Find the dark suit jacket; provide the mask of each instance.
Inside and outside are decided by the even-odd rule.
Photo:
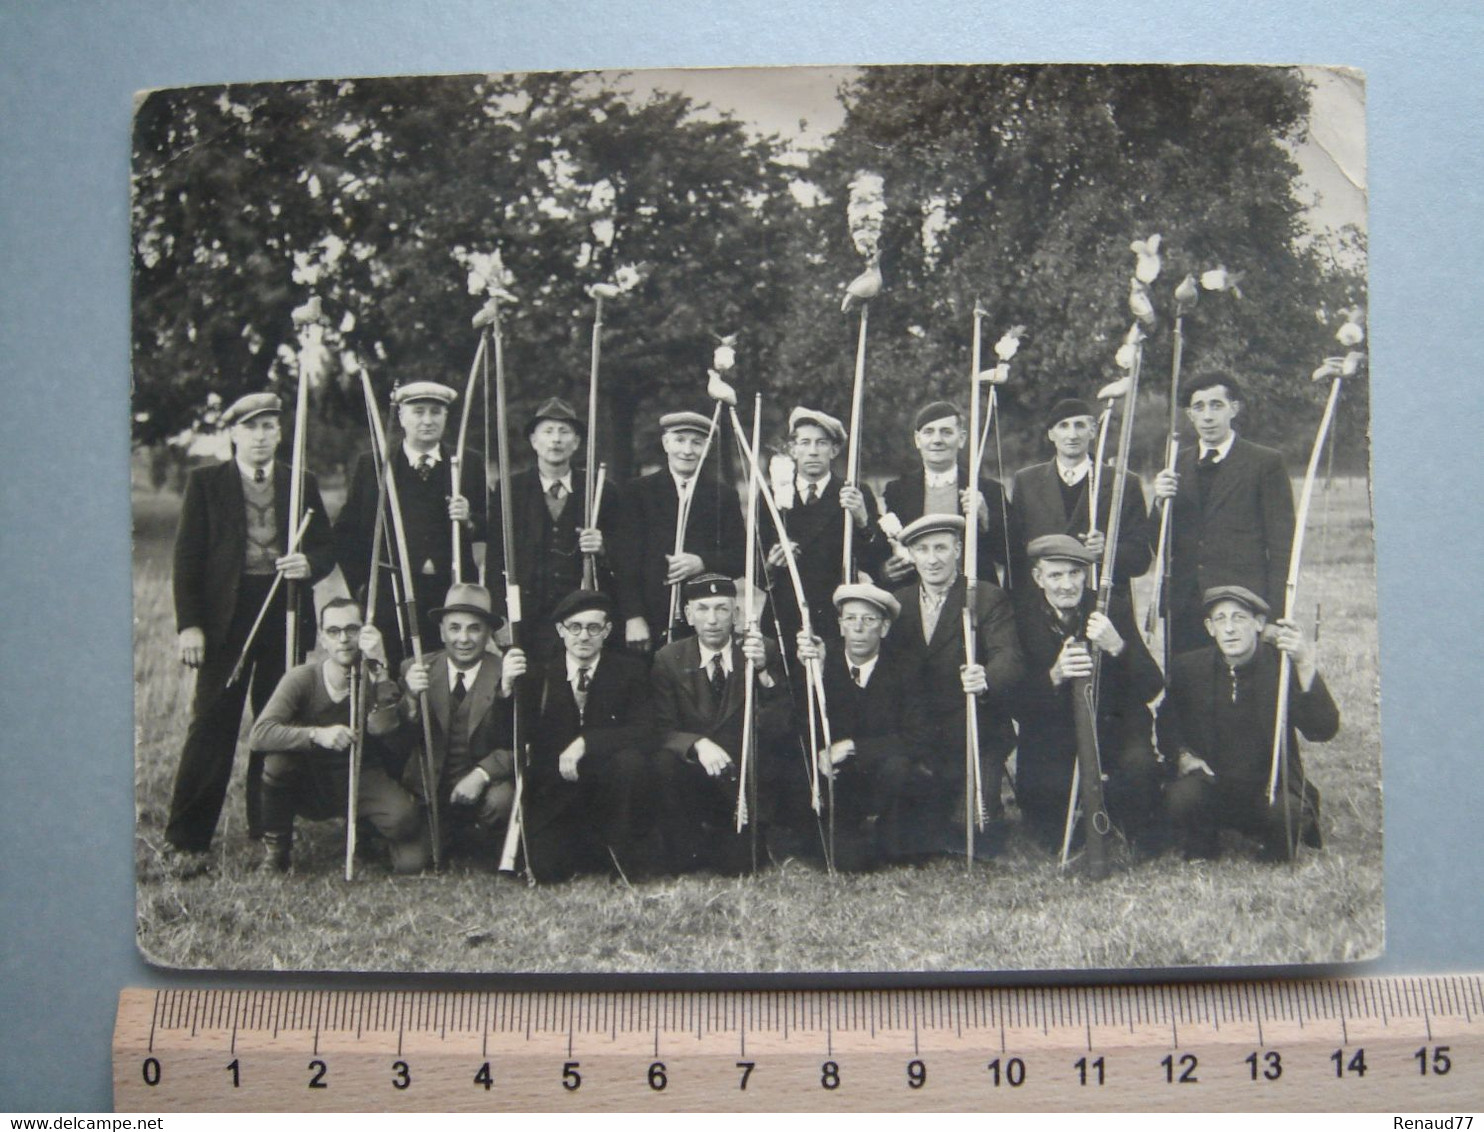
[[[979,578],[998,584],[1000,580],[995,567],[1008,567],[1006,552],[1008,532],[1006,521],[1010,506],[1001,484],[991,477],[983,477],[979,484],[989,512],[988,530],[980,532],[978,546]],[[924,469],[919,468],[887,484],[883,493],[885,512],[895,514],[904,527],[924,514],[926,485]],[[967,484],[967,470],[964,465],[959,467],[959,484]],[[955,506],[954,513],[961,513],[961,508]]]
[[[813,628],[827,637],[834,637],[836,617],[831,595],[843,579],[844,512],[840,506],[841,480],[832,474],[829,485],[814,504],[808,506],[798,497],[781,513],[789,539],[798,545],[796,557]],[[880,566],[891,551],[887,539],[879,527],[877,502],[869,488],[862,487],[868,518],[866,529],[856,528],[853,541],[856,568],[880,579]],[[786,565],[773,570],[773,591],[785,641],[795,635],[802,624],[791,583],[786,576]],[[764,550],[782,540],[770,515],[760,504],[759,515]]]
[[[1055,461],[1023,468],[1014,478],[1011,532],[1014,583],[1017,597],[1024,595],[1028,604],[1033,606],[1041,594],[1031,577],[1026,547],[1033,539],[1050,534],[1082,535],[1090,529],[1088,510],[1092,473],[1081,483],[1076,505],[1068,514]],[[1126,593],[1131,580],[1147,571],[1152,561],[1150,522],[1139,477],[1127,472],[1114,569],[1115,584]],[[1111,510],[1114,481],[1111,468],[1105,468],[1098,504],[1097,530],[1107,532]]]
[[[918,584],[905,587],[894,593],[903,611],[884,642],[884,651],[908,673],[916,675],[921,703],[934,733],[933,754],[944,767],[960,766],[966,703],[959,670],[965,662],[963,624],[966,584],[961,576],[949,591],[931,640],[924,643]],[[978,662],[985,666],[990,690],[979,698],[981,752],[1002,757],[1016,744],[1010,710],[1011,696],[1023,677],[1025,667],[1019,644],[1011,600],[997,585],[980,581],[976,587],[976,606],[973,621]]]
[[[469,753],[474,763],[488,773],[492,782],[508,781],[512,774],[512,739],[510,702],[499,695],[501,660],[492,653],[483,658],[479,673],[467,696]],[[447,802],[447,791],[454,783],[444,781],[448,746],[448,729],[452,705],[446,652],[440,651],[424,655],[430,682],[427,697],[432,724],[433,762],[438,782],[439,803]],[[400,736],[404,744],[421,744],[423,732],[416,713],[416,699],[406,694],[405,683],[402,710],[404,721]],[[407,761],[403,775],[403,785],[420,797],[424,797],[420,761],[413,757]]]
[[[1179,608],[1199,613],[1201,592],[1213,586],[1235,584],[1247,587],[1273,605],[1275,618],[1280,614],[1294,531],[1294,512],[1291,482],[1281,454],[1237,437],[1225,460],[1217,465],[1207,500],[1201,505],[1197,471],[1198,445],[1182,448],[1175,467],[1181,479],[1172,514],[1172,599]]]
[[[732,645],[732,670],[719,703],[713,695],[707,676],[700,668],[700,644],[698,638],[690,637],[667,644],[656,653],[650,675],[654,694],[655,718],[660,748],[681,757],[688,757],[697,739],[710,738],[736,760],[741,750],[745,679],[745,661],[738,643]],[[768,640],[766,670],[775,682],[772,688],[757,687],[756,694],[758,739],[768,742],[784,733],[787,727],[787,690],[783,683],[782,667],[776,644]]]
[[[532,665],[522,682],[523,725],[530,739],[526,821],[532,830],[554,819],[579,797],[576,791],[559,775],[558,757],[579,735],[586,739],[586,750],[579,766],[579,776],[625,749],[648,753],[654,744],[654,715],[649,674],[646,665],[638,659],[610,651],[603,653],[588,688],[586,710],[580,714],[573,690],[567,678],[564,654],[547,665]]]
[[[662,637],[668,627],[671,588],[663,582],[667,571],[665,556],[673,553],[679,502],[674,480],[667,468],[632,482],[626,492],[621,549],[614,564],[619,587],[619,601],[625,617],[644,615],[655,638]],[[686,551],[700,556],[707,570],[738,578],[744,571],[745,532],[741,511],[735,489],[705,474],[695,486],[684,545]]]
[[[409,555],[415,574],[423,562],[432,560],[437,578],[445,581],[452,576],[452,536],[445,498],[453,493],[451,445],[441,444],[442,457],[430,478],[437,486],[437,506],[416,507],[410,503],[424,486],[407,459],[398,440],[391,461],[400,497]],[[336,556],[351,592],[357,593],[369,580],[372,542],[378,496],[376,470],[370,452],[361,454],[356,463],[345,504],[335,523]],[[461,538],[463,574],[466,581],[476,581],[477,569],[472,551],[473,542],[485,540],[485,464],[482,452],[466,447],[460,476],[461,494],[469,500],[473,529],[466,528]],[[383,577],[382,590],[389,594],[390,586]]]
[[[1159,748],[1173,766],[1182,748],[1207,761],[1219,778],[1254,784],[1267,782],[1271,760],[1271,742],[1276,714],[1280,655],[1275,647],[1262,641],[1250,665],[1253,694],[1245,709],[1257,721],[1259,734],[1266,736],[1259,750],[1235,752],[1236,757],[1228,762],[1216,757],[1217,741],[1214,706],[1216,697],[1230,695],[1231,685],[1228,666],[1215,645],[1176,656],[1171,663],[1167,690],[1156,717]],[[1296,675],[1290,682],[1288,750],[1292,769],[1302,775],[1297,734],[1316,742],[1327,741],[1337,733],[1340,722],[1338,710],[1321,676],[1317,674],[1308,693],[1301,691]]]
[[[896,754],[920,762],[929,739],[928,725],[915,674],[904,667],[898,658],[882,653],[865,689],[857,686],[850,676],[842,645],[832,644],[824,661],[823,680],[832,740],[852,739],[856,745],[856,756],[862,769],[869,771]],[[795,672],[797,703],[805,702],[802,663]]]
[[[192,471],[188,479],[174,547],[173,588],[177,631],[198,626],[205,632],[207,651],[223,647],[232,618],[245,561],[247,537],[246,505],[240,473],[234,460]],[[309,558],[312,583],[328,574],[334,565],[330,526],[314,474],[305,472],[304,507],[315,511],[299,548]],[[274,502],[281,546],[287,551],[289,540],[289,502],[291,470],[286,463],[274,461]],[[306,626],[315,623],[311,584],[299,585],[300,618]],[[275,600],[279,618],[283,617],[284,598]]]

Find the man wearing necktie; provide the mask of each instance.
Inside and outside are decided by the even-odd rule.
[[[1163,470],[1155,477],[1155,499],[1170,500],[1172,528],[1168,631],[1173,653],[1202,647],[1209,639],[1203,625],[1202,592],[1217,585],[1240,585],[1271,604],[1282,602],[1294,531],[1293,486],[1281,453],[1240,438],[1232,427],[1243,407],[1241,388],[1233,376],[1219,373],[1195,376],[1183,387],[1182,400],[1200,441],[1196,447],[1182,447],[1175,471]]]
[[[438,622],[430,612],[453,582],[452,523],[463,527],[461,542],[462,575],[466,581],[478,580],[473,544],[485,541],[485,455],[471,447],[466,447],[457,486],[452,480],[452,446],[444,441],[451,406],[457,397],[456,390],[436,382],[420,381],[398,387],[392,394],[399,426],[387,440],[393,447],[390,463],[396,482],[403,517],[423,643],[431,648],[438,642]],[[336,555],[351,593],[361,595],[369,579],[378,490],[377,470],[369,451],[357,458],[345,504],[335,522]],[[383,568],[373,622],[382,633],[391,662],[396,665],[404,654],[404,641],[394,604],[394,587],[400,591],[401,581],[386,553],[377,552]],[[394,546],[389,517],[386,529],[389,543]]]
[[[751,814],[752,821],[766,822],[769,788],[777,780],[776,750],[789,725],[787,697],[777,645],[756,631],[735,635],[736,585],[730,577],[705,573],[684,584],[684,614],[695,635],[670,643],[655,654],[651,674],[659,748],[650,767],[662,807],[660,823],[670,872],[680,873],[707,867],[730,875],[746,871],[750,864],[750,837],[735,832],[739,761],[741,757],[746,661],[754,664],[758,773],[765,814]]]
[[[631,881],[654,870],[643,842],[653,823],[651,793],[642,789],[654,738],[654,720],[649,675],[643,660],[604,647],[613,629],[613,599],[601,591],[577,589],[564,596],[548,614],[562,643],[561,654],[533,666],[522,686],[523,716],[530,740],[530,759],[525,786],[524,817],[529,859],[534,876],[541,882],[566,879],[580,872],[610,873],[616,869]]]
[[[837,612],[838,642],[798,634],[797,645],[800,661],[823,656],[823,680],[833,743],[814,754],[821,775],[834,776],[835,832],[835,867],[842,871],[866,870],[902,857],[900,815],[914,799],[934,783],[926,764],[927,721],[923,712],[923,699],[910,673],[894,658],[882,654],[882,643],[903,611],[897,598],[872,584],[839,585],[832,595]],[[796,698],[803,702],[802,684]]]
[[[451,585],[442,606],[429,611],[438,623],[444,649],[424,656],[422,665],[410,660],[403,666],[400,736],[405,747],[422,742],[421,703],[424,692],[431,717],[433,742],[433,803],[439,806],[440,832],[446,848],[484,858],[492,864],[498,857],[513,800],[514,773],[511,698],[516,679],[528,669],[523,650],[492,651],[492,636],[501,623],[486,589],[470,582]],[[421,799],[429,797],[421,759],[409,757],[403,772],[403,785]],[[420,868],[434,860],[426,826],[422,829]]]

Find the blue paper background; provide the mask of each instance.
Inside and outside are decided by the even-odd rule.
[[[109,1046],[117,993],[125,985],[321,985],[329,980],[179,976],[148,969],[133,949],[132,751],[127,392],[129,388],[128,141],[133,92],[143,87],[298,77],[588,67],[1013,60],[1340,63],[1368,74],[1373,428],[1383,656],[1388,952],[1370,973],[1484,970],[1484,858],[1477,611],[1482,543],[1474,526],[1483,492],[1478,451],[1481,220],[1484,9],[1476,4],[1401,5],[1275,0],[1222,3],[1064,4],[937,3],[912,9],[879,0],[816,0],[807,6],[749,0],[533,3],[261,0],[253,5],[170,2],[33,4],[0,0],[0,538],[0,746],[0,1110],[104,1110],[111,1105]],[[450,987],[451,980],[336,979],[336,985]]]

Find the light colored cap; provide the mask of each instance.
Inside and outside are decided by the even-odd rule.
[[[844,445],[847,439],[847,432],[842,422],[828,413],[799,406],[791,410],[788,422],[788,429],[791,434],[800,424],[812,424],[824,431],[836,445]]]
[[[901,603],[889,592],[871,584],[857,583],[840,585],[833,593],[832,601],[837,610],[847,601],[862,601],[876,606],[894,620],[901,615]]]
[[[221,415],[220,420],[222,426],[229,427],[266,413],[282,414],[282,403],[278,396],[269,392],[261,392],[246,395],[233,402]]]
[[[392,392],[392,403],[399,406],[408,403],[428,401],[449,405],[457,398],[456,390],[440,383],[429,381],[417,381],[400,386]]]
[[[909,546],[916,541],[930,534],[948,532],[962,537],[965,530],[964,516],[944,513],[924,515],[904,527],[898,536],[898,541],[905,546]]]
[[[711,422],[709,418],[692,410],[663,414],[659,419],[660,428],[664,431],[693,431],[708,435],[711,430]]]

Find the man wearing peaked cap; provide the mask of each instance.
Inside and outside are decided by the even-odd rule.
[[[988,816],[998,823],[1003,811],[1000,795],[1005,759],[1015,743],[1009,699],[1024,670],[1010,598],[997,584],[977,582],[970,617],[975,647],[974,663],[966,663],[963,618],[969,592],[962,572],[964,516],[949,513],[923,515],[900,532],[919,581],[894,593],[903,610],[883,649],[915,681],[929,727],[923,764],[933,778],[932,792],[902,815],[903,843],[907,852],[920,856],[961,850],[964,843],[965,748],[967,696],[974,695],[980,736],[980,773]],[[980,842],[980,850],[989,855],[1003,831],[999,826]]]
[[[1014,593],[1019,603],[1035,607],[1042,599],[1041,589],[1031,580],[1027,545],[1033,540],[1050,533],[1075,536],[1092,551],[1092,563],[1101,563],[1115,487],[1112,467],[1105,467],[1101,476],[1095,521],[1088,516],[1095,473],[1092,456],[1097,436],[1097,419],[1092,404],[1076,396],[1060,398],[1045,416],[1046,435],[1054,450],[1052,460],[1023,468],[1013,480],[1011,538]],[[1119,591],[1127,597],[1131,580],[1147,571],[1152,560],[1150,522],[1138,476],[1125,472],[1125,488],[1120,515],[1118,547],[1114,563],[1114,581]]]
[[[1160,750],[1174,765],[1174,779],[1165,787],[1165,803],[1175,838],[1188,858],[1214,857],[1219,851],[1218,831],[1232,828],[1259,841],[1262,860],[1288,860],[1296,853],[1298,841],[1320,848],[1319,790],[1306,778],[1297,736],[1322,743],[1336,735],[1340,724],[1339,712],[1316,666],[1311,640],[1296,620],[1278,619],[1275,644],[1263,639],[1271,609],[1261,596],[1241,584],[1209,587],[1202,596],[1205,630],[1214,643],[1172,659],[1167,691],[1158,711],[1157,734]],[[1278,701],[1280,657],[1286,653],[1293,668],[1289,687],[1286,772],[1270,805],[1267,794]]]
[[[883,494],[885,512],[881,521],[884,532],[894,539],[897,531],[927,513],[976,514],[980,529],[978,577],[999,584],[1013,581],[1004,577],[1009,568],[1007,522],[1012,511],[999,481],[984,474],[974,491],[969,490],[967,466],[959,460],[968,442],[967,424],[960,409],[947,401],[935,401],[921,408],[915,416],[913,442],[920,458],[920,466],[886,485]],[[900,549],[884,564],[885,577],[895,585],[911,580],[913,568],[910,556]]]
[[[1159,694],[1164,682],[1134,623],[1132,606],[1125,595],[1115,591],[1106,614],[1097,608],[1097,595],[1088,584],[1089,572],[1098,555],[1080,539],[1062,532],[1034,538],[1028,545],[1029,581],[1038,596],[1036,602],[1023,601],[1017,610],[1017,624],[1027,669],[1012,701],[1019,729],[1015,794],[1031,834],[1048,850],[1057,851],[1063,835],[1078,745],[1072,681],[1093,675],[1095,655],[1100,655],[1097,708],[1097,732],[1108,814],[1141,853],[1158,849],[1159,768],[1151,740],[1152,716],[1147,705]]]
[[[245,703],[251,697],[254,716],[261,711],[285,669],[286,587],[280,587],[260,626],[241,676],[232,686],[226,684],[276,576],[313,582],[333,569],[330,528],[314,474],[304,474],[304,507],[315,512],[297,551],[289,554],[290,468],[274,459],[281,437],[279,397],[263,391],[238,398],[220,417],[231,435],[232,457],[228,462],[192,471],[187,483],[175,542],[173,588],[180,660],[197,673],[191,720],[175,778],[165,837],[182,855],[182,869],[194,868],[211,844],[230,777]],[[257,833],[262,760],[257,756],[249,761],[247,799],[249,832]],[[313,621],[312,590],[300,586],[300,619],[305,625]]]
[[[624,515],[614,556],[619,611],[624,619],[624,641],[629,648],[647,654],[654,643],[687,635],[691,630],[681,621],[671,625],[672,587],[700,574],[714,572],[737,576],[743,574],[745,537],[740,504],[735,489],[701,468],[712,421],[699,413],[684,411],[664,414],[659,421],[666,467],[633,481],[625,490]],[[679,554],[675,548],[678,515],[686,498],[690,507]]]
[[[562,597],[549,614],[563,647],[561,653],[534,664],[522,685],[523,713],[530,738],[530,759],[525,786],[525,832],[531,871],[540,882],[560,880],[582,872],[610,873],[616,868],[631,881],[656,870],[659,864],[646,853],[646,838],[655,820],[652,788],[645,780],[654,743],[654,717],[649,676],[644,660],[604,647],[613,629],[614,601],[601,591],[577,589]]]
[[[551,614],[557,602],[582,585],[585,555],[596,555],[598,588],[616,594],[611,558],[621,502],[621,486],[611,479],[606,482],[596,522],[590,527],[584,527],[584,503],[587,487],[585,469],[576,458],[587,432],[572,406],[557,396],[544,400],[526,421],[524,430],[535,456],[535,466],[511,474],[510,490],[516,574],[521,590],[523,620],[533,627],[526,638],[535,657],[553,660],[562,652],[562,643],[553,626]],[[502,537],[494,537],[487,548],[488,577],[499,601],[504,602],[505,567]],[[500,501],[496,498],[490,530],[500,532],[503,522]]]
[[[431,613],[453,581],[452,523],[461,524],[462,577],[471,580],[478,576],[473,544],[485,541],[485,456],[476,447],[465,447],[457,485],[452,478],[453,445],[445,439],[451,408],[458,395],[454,389],[434,381],[416,381],[398,387],[392,395],[399,427],[389,434],[390,460],[403,516],[422,639],[431,649],[438,641],[438,623]],[[360,456],[352,473],[348,495],[335,526],[337,558],[352,593],[361,594],[369,581],[378,494],[378,472],[369,452]],[[386,554],[377,553],[384,572],[379,584],[377,609],[368,614],[382,633],[393,665],[403,656],[404,639],[395,613],[393,589],[402,585]]]
[[[878,508],[873,492],[861,485],[843,483],[832,466],[847,442],[846,430],[838,419],[821,411],[800,406],[790,411],[788,453],[795,467],[791,484],[776,493],[785,528],[780,532],[769,513],[760,515],[763,544],[770,547],[766,562],[771,575],[781,638],[789,639],[801,629],[802,618],[793,589],[782,573],[786,568],[781,541],[786,538],[791,541],[812,625],[833,637],[834,612],[829,595],[842,578],[845,514],[853,525],[853,569],[877,576],[890,548],[877,520]]]

